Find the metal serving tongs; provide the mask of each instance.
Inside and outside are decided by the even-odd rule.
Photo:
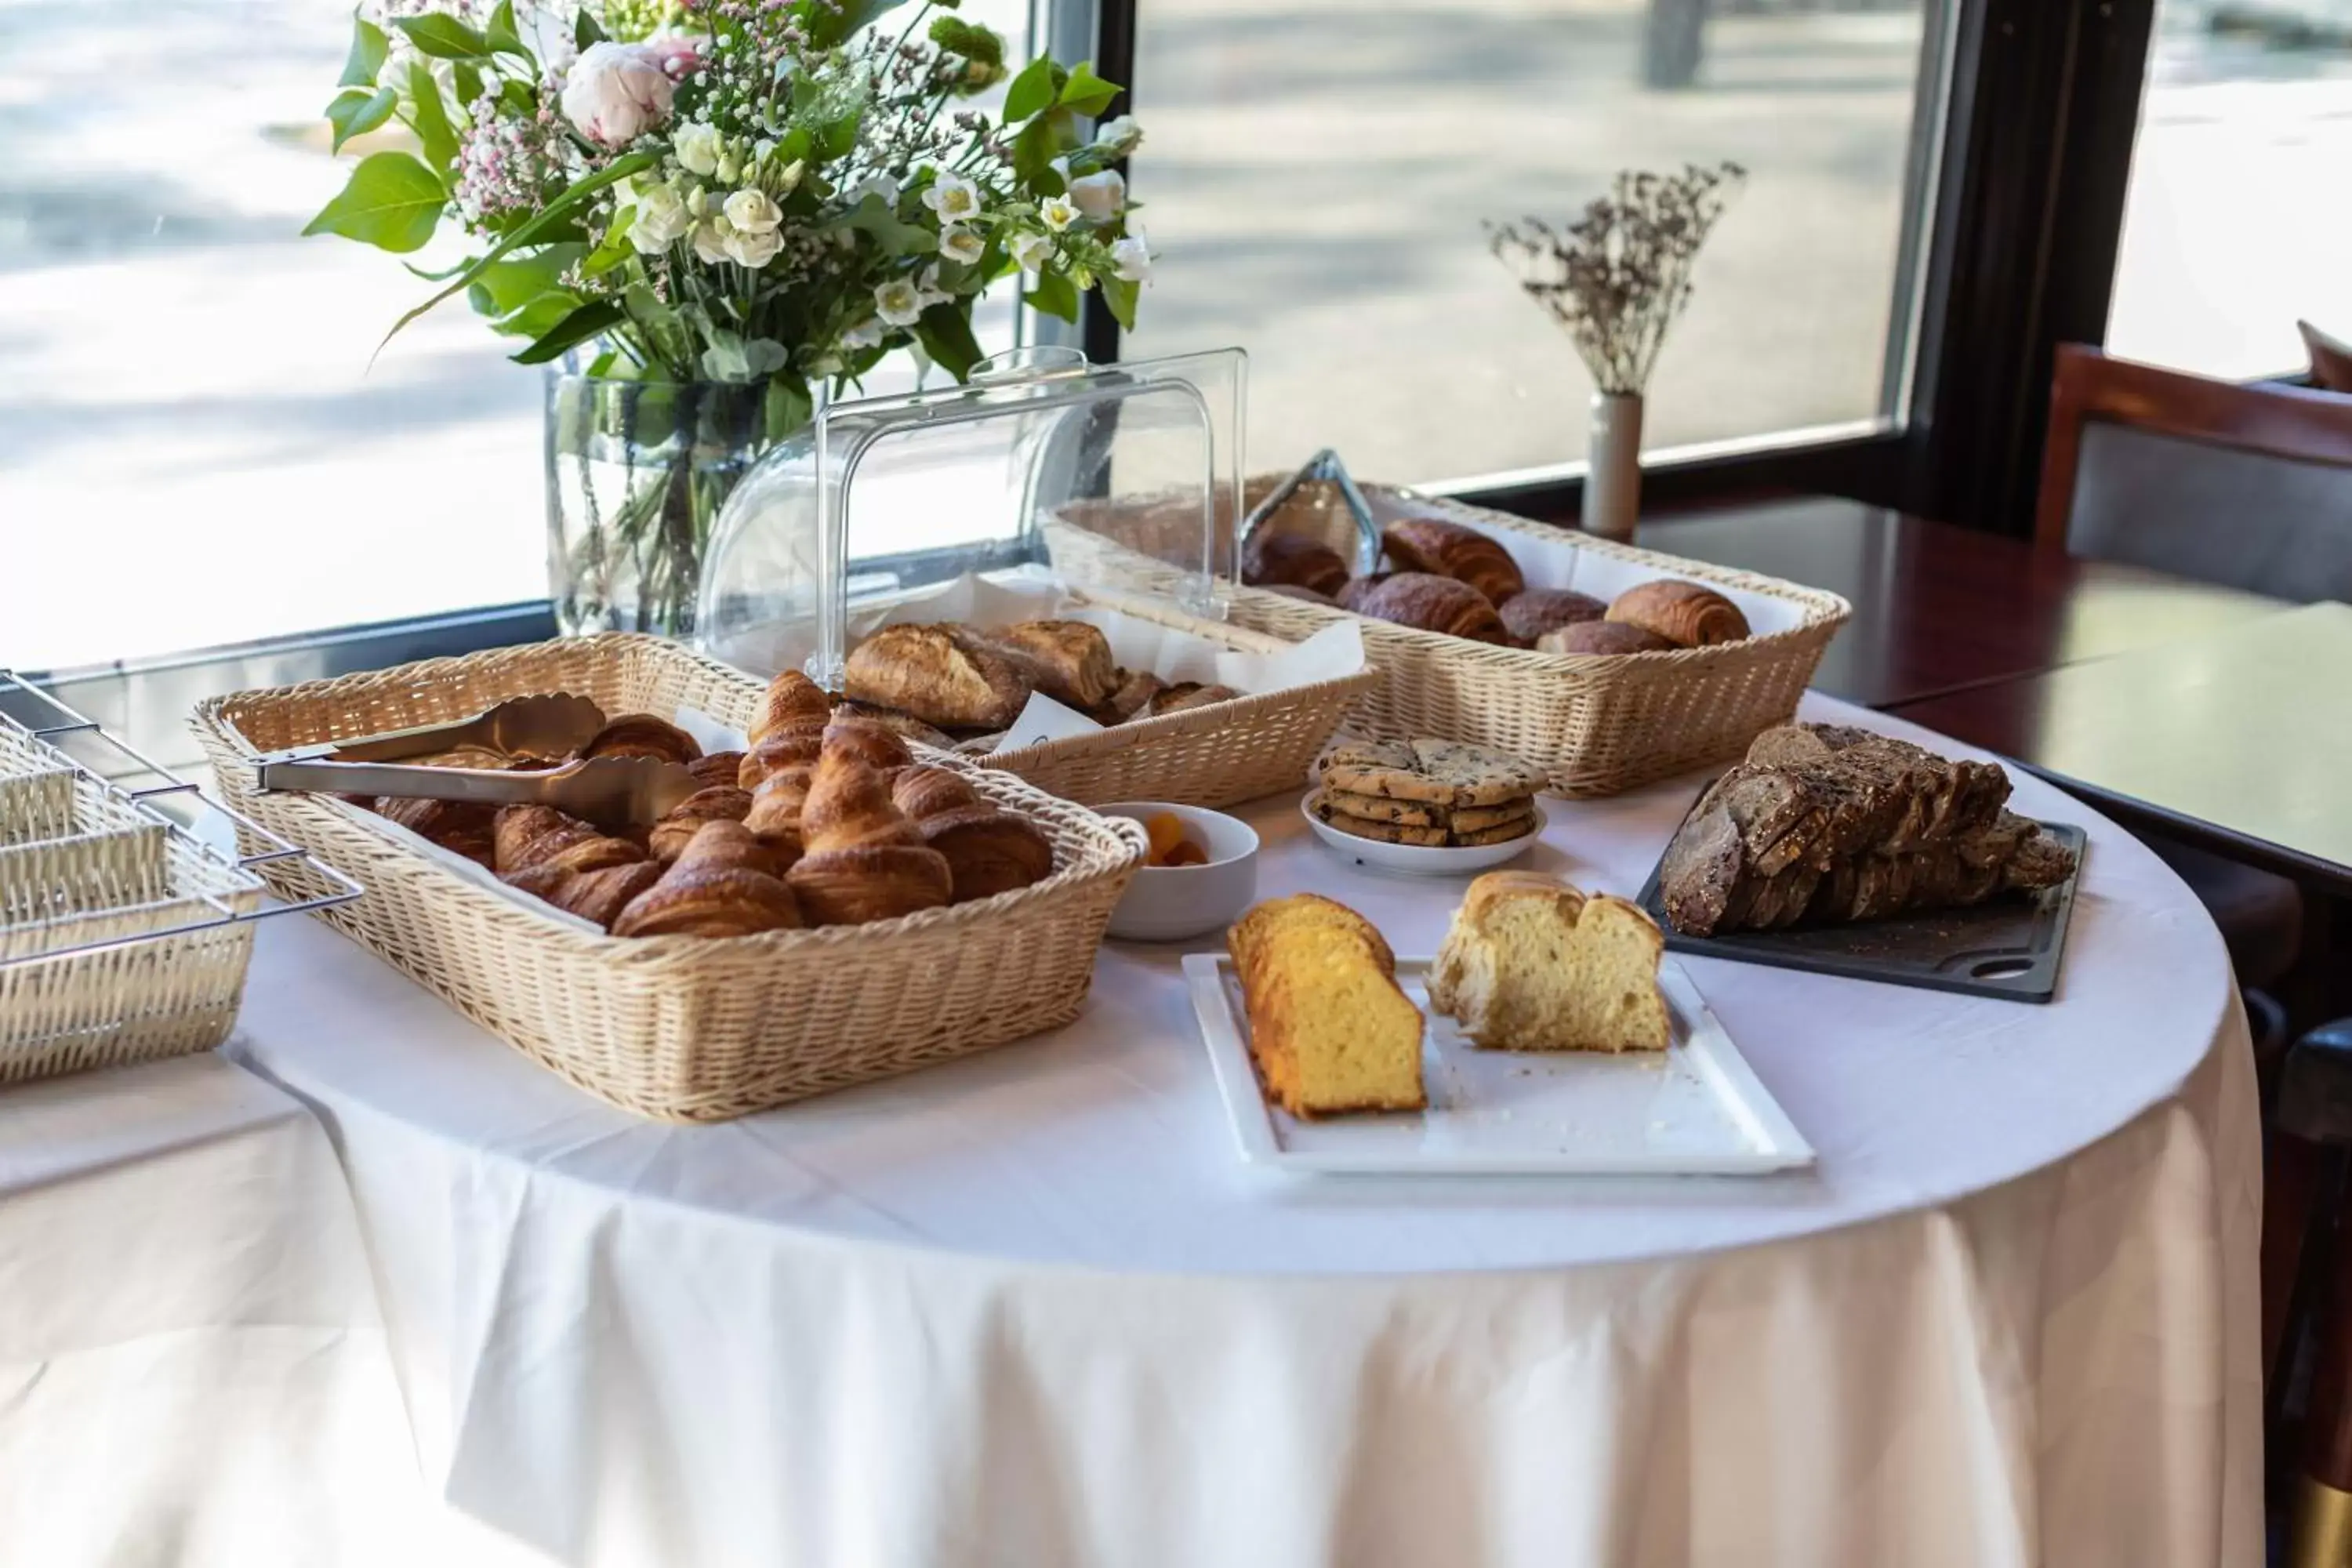
[[[1333,483],[1340,495],[1342,506],[1355,525],[1358,536],[1358,559],[1354,567],[1360,575],[1377,572],[1382,551],[1381,529],[1371,506],[1333,448],[1324,448],[1287,478],[1247,513],[1239,531],[1236,547],[1245,547],[1255,531],[1283,508],[1304,484],[1318,480]]]
[[[522,772],[402,764],[398,759],[439,753],[471,745],[511,754],[564,756],[588,742],[606,722],[602,710],[583,697],[549,694],[510,699],[457,723],[419,727],[339,742],[289,748],[256,758],[257,783],[264,791],[293,790],[499,804],[544,804],[604,827],[653,823],[702,786],[686,767],[647,758],[602,758],[568,762],[550,769]]]

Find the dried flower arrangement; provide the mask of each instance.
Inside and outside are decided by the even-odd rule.
[[[1619,395],[1643,393],[1669,330],[1693,295],[1691,274],[1700,248],[1746,174],[1741,166],[1727,161],[1712,168],[1687,164],[1680,174],[1626,171],[1616,175],[1609,195],[1591,202],[1580,216],[1559,228],[1531,216],[1516,225],[1486,225],[1492,251],[1518,273],[1523,289],[1567,331],[1601,393]]]

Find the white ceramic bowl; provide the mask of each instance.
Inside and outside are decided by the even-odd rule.
[[[1153,942],[1180,940],[1220,930],[1239,917],[1255,901],[1259,837],[1252,828],[1234,816],[1195,806],[1150,802],[1128,802],[1096,806],[1099,816],[1129,817],[1139,823],[1165,812],[1182,821],[1187,837],[1201,845],[1209,857],[1207,865],[1139,868],[1108,922],[1108,935],[1119,940]]]
[[[1301,800],[1300,810],[1315,834],[1326,846],[1360,866],[1403,874],[1428,876],[1454,876],[1472,873],[1506,863],[1529,851],[1538,841],[1549,818],[1546,804],[1539,796],[1533,802],[1537,820],[1528,834],[1495,844],[1453,847],[1412,846],[1366,838],[1342,831],[1319,819],[1310,808],[1316,795],[1312,790]]]

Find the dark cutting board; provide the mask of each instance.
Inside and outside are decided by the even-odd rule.
[[[2086,840],[2080,826],[2043,822],[2041,826],[2075,856],[2075,871],[2064,883],[2034,895],[2010,894],[1970,908],[1934,910],[1873,921],[1766,931],[1741,931],[1704,938],[1680,935],[1666,918],[1659,896],[1659,868],[1654,868],[1638,899],[1664,932],[1667,949],[1679,952],[1877,982],[2024,1002],[2046,1003],[2053,996]]]

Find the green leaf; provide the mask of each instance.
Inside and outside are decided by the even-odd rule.
[[[302,230],[305,235],[332,233],[374,245],[389,252],[403,253],[417,250],[430,238],[447,197],[440,181],[425,166],[405,153],[380,152],[362,159],[344,189]]]
[[[576,50],[584,51],[594,43],[606,40],[606,35],[587,6],[582,5],[576,14],[573,40]]]
[[[1036,288],[1024,296],[1029,305],[1041,311],[1074,324],[1078,321],[1080,301],[1077,291],[1066,277],[1053,271],[1040,272]]]
[[[382,28],[354,15],[352,37],[343,70],[339,81],[339,86],[374,89],[377,76],[388,55],[388,38]]]
[[[636,216],[636,208],[631,206],[619,209],[597,247],[581,261],[583,276],[591,279],[604,276],[633,259],[637,253],[627,237]]]
[[[362,89],[352,88],[338,94],[326,109],[326,115],[333,128],[332,149],[338,153],[352,138],[381,127],[390,117],[398,94],[391,88],[379,89],[372,94]]]
[[[502,335],[536,339],[552,330],[583,304],[581,297],[567,289],[551,289],[530,300],[520,309],[489,323],[493,331]]]
[[[1015,174],[1031,193],[1042,196],[1064,194],[1066,183],[1052,163],[1063,151],[1061,138],[1056,134],[1055,120],[1067,118],[1064,111],[1034,118],[1013,137],[1013,163]]]
[[[799,0],[792,8],[793,16],[818,49],[830,49],[903,4],[906,0]]]
[[[771,442],[780,440],[806,426],[814,416],[814,407],[813,395],[804,382],[795,375],[780,373],[769,381],[763,401],[763,424],[765,436]]]
[[[393,19],[393,25],[405,34],[421,54],[446,59],[481,59],[489,54],[489,43],[483,34],[451,15],[436,12]]]
[[[1139,287],[1137,283],[1106,274],[1098,279],[1102,298],[1123,330],[1133,331],[1136,322]]]
[[[480,97],[483,89],[483,79],[479,68],[470,62],[452,62],[452,83],[457,102],[461,110],[468,112]]]
[[[516,363],[525,364],[542,364],[560,357],[564,352],[604,332],[626,320],[626,313],[621,305],[606,299],[581,305],[562,319],[529,347],[509,357]]]
[[[1073,69],[1059,96],[1059,105],[1088,117],[1099,115],[1123,89],[1119,86],[1096,76],[1090,62],[1083,62]]]
[[[1015,76],[1007,89],[1002,113],[1003,121],[1008,124],[1030,119],[1054,103],[1055,95],[1053,77],[1054,64],[1050,58],[1042,56],[1033,61]]]
[[[420,58],[410,61],[411,128],[415,132],[429,167],[440,177],[446,187],[451,184],[458,153],[458,141],[444,106],[439,82],[425,61]]]
[[[498,90],[499,107],[520,118],[529,119],[535,117],[538,107],[536,93],[530,84],[511,79],[501,81]]]
[[[487,25],[485,37],[490,50],[515,56],[529,61],[533,58],[521,40],[516,23],[512,0],[499,0]]]
[[[873,237],[885,254],[897,258],[936,250],[937,242],[933,232],[925,226],[899,220],[891,205],[877,195],[868,194],[855,208],[841,216],[840,226],[862,231]]]
[[[596,192],[656,163],[658,155],[648,151],[625,155],[570,186],[540,213],[509,235],[452,282],[397,320],[385,336],[386,342],[403,328],[471,282],[482,270],[522,246],[550,240],[554,235],[577,228],[570,221],[570,214],[586,203]],[[413,165],[422,173],[422,164]]]
[[[961,382],[982,355],[971,328],[968,313],[969,304],[948,303],[936,304],[924,310],[915,328],[916,336],[930,358]]]
[[[469,302],[478,314],[492,317],[507,316],[544,293],[560,288],[562,273],[584,255],[584,247],[578,245],[551,245],[527,257],[513,257],[485,267],[466,287]]]

